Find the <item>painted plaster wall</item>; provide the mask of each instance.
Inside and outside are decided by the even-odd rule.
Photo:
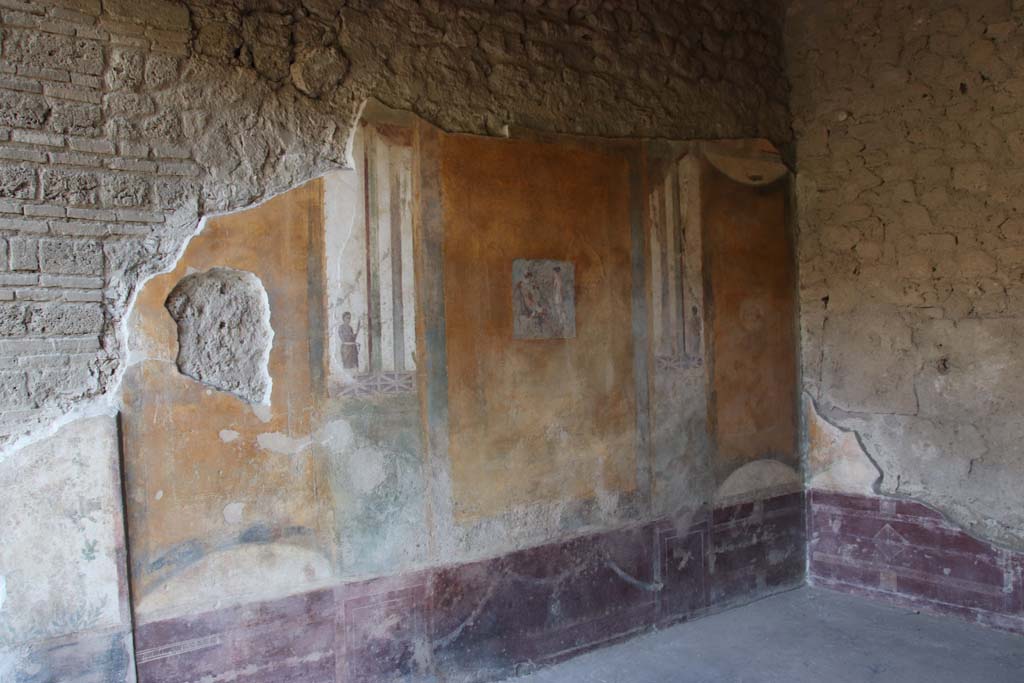
[[[114,414],[103,414],[84,418],[64,427],[51,436],[6,456],[4,473],[0,478],[0,527],[4,541],[0,545],[0,681],[68,680],[79,675],[81,680],[134,681],[125,552],[117,423]],[[75,648],[75,638],[87,631],[93,638],[81,648]],[[76,661],[61,650],[76,650],[87,661]]]
[[[212,220],[190,244],[173,272],[151,279],[142,290],[130,320],[131,362],[123,388],[124,455],[136,623],[299,592],[328,583],[503,553],[595,525],[612,526],[637,518],[641,510],[634,492],[639,456],[635,437],[636,411],[632,397],[631,242],[627,156],[575,147],[443,135],[453,154],[439,177],[448,198],[480,204],[482,213],[445,213],[444,224],[452,245],[472,245],[465,231],[509,213],[501,209],[537,191],[539,179],[550,193],[568,181],[608,199],[580,215],[573,232],[548,230],[577,193],[552,192],[553,207],[535,203],[516,232],[503,222],[469,261],[454,246],[418,274],[425,281],[443,280],[453,296],[434,318],[449,322],[444,340],[412,338],[413,358],[445,353],[441,378],[414,377],[408,391],[400,377],[363,358],[380,339],[381,302],[394,299],[379,280],[390,256],[385,238],[354,239],[355,234],[385,235],[405,218],[388,210],[393,196],[379,191],[383,176],[396,181],[410,169],[404,161],[382,167],[382,173],[341,171],[284,194],[256,208]],[[275,390],[269,406],[252,405],[180,374],[175,366],[175,326],[163,302],[182,277],[216,264],[253,273],[268,290],[274,341],[269,368]],[[602,370],[598,388],[580,382],[551,344],[529,342],[536,360],[548,359],[549,369],[509,380],[502,372],[517,368],[502,351],[495,358],[497,371],[470,383],[459,373],[487,355],[461,348],[481,339],[500,346],[511,330],[483,332],[459,323],[465,317],[511,314],[511,276],[506,257],[517,250],[573,257],[580,262],[582,362],[583,371],[617,365],[627,377],[610,383]],[[572,434],[563,429],[555,451],[497,452],[484,440],[471,450],[430,454],[451,462],[430,488],[452,492],[427,510],[423,423],[450,430],[445,417],[422,414],[418,388],[423,381],[456,387],[446,399],[463,409],[481,393],[506,392],[498,403],[505,408],[561,388],[580,392]],[[353,369],[325,356],[339,319],[324,327],[313,310],[354,309],[365,324]],[[524,410],[503,438],[526,446],[551,438],[548,412]],[[499,301],[469,296],[482,273],[501,270],[491,289]],[[357,159],[381,134],[368,124],[356,139]],[[531,181],[513,162],[549,167],[547,175]],[[477,453],[498,459],[500,467],[481,472],[472,459]],[[392,136],[408,140],[431,127],[418,124]],[[486,172],[496,176],[498,185],[463,183]],[[618,421],[608,419],[606,404],[617,405]],[[625,486],[607,479],[606,470],[624,478]],[[538,232],[547,234],[548,243],[534,244]],[[478,154],[480,145],[493,145],[489,154]],[[578,465],[595,458],[594,471]],[[592,239],[603,234],[607,247]]]
[[[324,401],[317,455],[326,458],[334,506],[335,568],[339,576],[388,574],[424,561],[430,549],[429,521],[425,498],[424,448],[418,368],[424,352],[417,334],[419,301],[416,269],[413,128],[363,122],[355,139],[353,156],[358,171],[338,171],[324,177],[325,307],[328,400]],[[354,346],[343,346],[342,333],[346,312],[352,316]]]
[[[648,216],[647,265],[646,277],[650,294],[650,346],[652,352],[649,389],[650,396],[651,500],[653,512],[676,517],[684,517],[708,503],[709,492],[714,488],[711,478],[711,437],[707,417],[706,340],[704,334],[703,228],[701,219],[699,151],[688,144],[649,144],[647,151]]]
[[[595,145],[572,145],[445,136],[440,154],[445,228],[444,284],[447,345],[449,438],[455,519],[464,520],[491,516],[517,506],[599,498],[601,506],[618,507],[618,494],[630,494],[637,488],[636,401],[633,360],[633,339],[630,202],[642,203],[643,196],[631,196],[629,153],[639,149],[603,150]],[[513,320],[516,310],[511,269],[515,259],[554,259],[574,265],[576,330],[570,339],[514,339]]]
[[[648,145],[648,285],[651,323],[649,343],[653,354],[651,392],[652,507],[658,513],[684,517],[697,506],[723,505],[801,490],[797,447],[796,366],[793,244],[787,217],[788,171],[776,149],[764,139],[677,145],[666,143]]]
[[[785,180],[766,185],[740,185],[707,162],[703,165],[701,183],[707,287],[710,294],[709,334],[714,343],[710,364],[711,420],[715,450],[715,477],[720,484],[744,464],[767,458],[796,468],[798,455],[796,439],[796,319],[794,295],[795,283],[791,245],[786,218]]]
[[[331,536],[318,496],[330,489],[324,461],[314,456],[314,425],[318,425],[323,388],[322,327],[316,323],[323,293],[318,285],[323,255],[323,181],[314,181],[250,210],[210,220],[201,235],[192,240],[173,271],[150,280],[140,293],[129,324],[132,359],[123,384],[123,439],[133,591],[137,618],[146,619],[166,611],[270,591],[297,571],[309,583],[328,580],[332,561],[323,541]],[[215,390],[181,373],[176,364],[178,332],[164,302],[184,275],[225,266],[253,274],[262,281],[270,302],[273,337],[269,366],[273,384],[270,405],[252,404],[228,392]]]
[[[779,212],[765,216],[755,204],[703,207],[701,166],[713,147],[545,138],[499,140],[447,134],[409,117],[411,128],[389,136],[410,151],[392,154],[379,173],[340,171],[301,186],[252,209],[208,220],[171,271],[145,283],[128,322],[130,363],[122,387],[120,433],[130,565],[118,556],[116,577],[96,577],[93,591],[114,590],[130,575],[134,625],[159,629],[170,620],[261,603],[367,577],[415,575],[416,570],[493,557],[598,530],[620,529],[655,519],[684,530],[713,504],[758,499],[782,493],[774,466],[794,478],[781,452],[756,453],[742,463],[718,462],[707,412],[710,377],[701,359],[720,341],[692,316],[713,299],[700,274],[707,256],[701,244],[717,244],[721,214],[760,224],[766,234],[783,235]],[[166,302],[181,280],[217,267],[246,273],[265,289],[270,309],[270,404],[254,403],[183,374],[176,362],[179,331]],[[525,255],[573,264],[577,325],[570,339],[513,339],[513,257]],[[372,349],[386,326],[369,318],[355,355],[371,353],[366,364],[330,344],[340,312],[352,307],[352,282],[364,289],[366,314],[396,320],[406,285],[414,293],[415,329],[410,382],[393,367],[375,367]],[[124,628],[76,621],[69,651],[81,660],[99,650],[105,677],[121,679]],[[403,262],[404,211],[412,211],[414,278],[377,282],[390,264],[393,277]],[[5,656],[6,666],[68,666],[19,642],[17,652]],[[737,600],[756,588],[755,576],[724,575]],[[498,423],[512,415],[511,427],[472,432],[468,445],[458,441],[465,426]],[[710,473],[731,472],[728,502],[715,492]],[[356,141],[357,153],[381,135],[368,123]],[[682,429],[684,439],[650,437],[660,424]],[[715,548],[718,555],[747,552],[742,538]],[[498,411],[480,418],[476,402],[495,396]],[[783,183],[760,190],[776,205],[784,199]],[[737,191],[743,184],[722,174],[715,187]],[[177,655],[148,648],[143,664]],[[48,522],[48,508],[28,515],[37,526]],[[116,432],[110,431],[111,460],[116,456]],[[788,257],[774,267],[791,273]],[[51,596],[40,605],[63,609]],[[116,487],[102,497],[117,502]],[[688,394],[673,393],[681,379]]]
[[[652,145],[654,163],[645,163],[648,143],[526,137],[512,141],[446,134],[407,115],[408,127],[365,123],[354,145],[363,171],[337,171],[246,211],[212,219],[190,243],[173,271],[147,281],[129,320],[130,364],[123,386],[122,440],[135,623],[140,624],[286,596],[370,576],[390,575],[496,556],[581,533],[667,517],[684,526],[718,500],[710,472],[747,472],[728,489],[730,503],[784,493],[771,465],[789,473],[795,454],[775,441],[739,461],[718,458],[715,432],[705,416],[710,396],[700,315],[709,296],[700,273],[707,256],[700,246],[722,241],[727,217],[759,230],[774,255],[771,273],[792,273],[782,211],[762,211],[757,203],[703,206],[701,166],[705,150],[699,145]],[[181,373],[176,364],[178,330],[165,302],[183,279],[217,266],[248,273],[265,287],[271,310],[270,405],[254,404]],[[573,266],[574,334],[562,339],[514,339],[513,262],[519,257],[550,258]],[[410,357],[380,343],[386,327],[401,335],[404,291],[413,292],[414,330],[442,324],[444,335],[413,334]],[[758,279],[745,289],[771,301],[761,307],[792,328],[792,302]],[[757,189],[773,208],[785,201],[783,182]],[[656,424],[681,425],[686,438],[651,439]],[[714,265],[720,277],[752,264],[727,258]],[[720,173],[713,185],[726,196],[744,185]],[[793,398],[792,377],[772,384],[773,397]],[[413,169],[429,169],[439,195],[412,178]],[[724,398],[760,396],[753,388],[719,387]],[[795,431],[792,413],[770,414],[788,435]],[[410,281],[393,277],[404,262],[417,263]],[[401,232],[412,224],[412,253],[405,255]],[[441,233],[444,250],[429,249],[434,229]],[[648,304],[672,302],[648,319]],[[667,340],[657,362],[656,330]],[[712,349],[727,341],[717,332],[708,341]],[[381,152],[385,134],[399,151]],[[672,393],[681,377],[688,394]]]
[[[0,93],[0,279],[2,391],[0,438],[7,442],[29,435],[0,458],[0,469],[10,467],[15,448],[60,428],[66,415],[93,400],[108,401],[129,359],[124,325],[136,288],[150,276],[171,269],[203,216],[239,209],[349,163],[349,137],[361,104],[369,96],[413,110],[448,129],[501,134],[506,124],[591,134],[684,137],[762,135],[781,142],[789,138],[781,62],[781,13],[779,4],[718,3],[712,8],[671,3],[624,7],[618,2],[590,5],[551,2],[509,7],[473,2],[431,3],[219,2],[52,0],[28,3],[8,0],[3,4]],[[384,471],[406,483],[408,456],[383,457]],[[370,493],[350,501],[359,514],[385,515]],[[240,501],[236,507],[215,509],[226,530],[246,515]],[[402,504],[416,505],[416,486],[388,509],[415,526]],[[287,452],[304,444],[279,438],[271,443]],[[80,548],[73,542],[63,552],[73,558]],[[66,457],[53,468],[74,471]],[[365,426],[372,422],[372,410],[358,417]],[[33,493],[18,482],[19,496]]]
[[[917,498],[947,513],[973,533],[1019,547],[1024,541],[1024,511],[1019,504],[1024,467],[1019,379],[1024,371],[1019,341],[1024,319],[1021,140],[1024,123],[1019,107],[1023,42],[1021,6],[1012,2],[800,2],[790,3],[787,32],[789,72],[794,84],[792,103],[797,144],[802,363],[810,434],[810,485],[853,493],[878,492]]]

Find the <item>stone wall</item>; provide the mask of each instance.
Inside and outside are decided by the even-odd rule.
[[[787,49],[798,162],[799,255],[804,389],[817,408],[809,407],[811,486],[853,493],[877,492],[917,498],[943,510],[976,534],[1017,546],[1024,544],[1024,511],[1019,504],[1024,472],[1021,378],[1024,361],[1019,342],[1024,328],[1024,164],[1024,116],[1021,111],[1024,5],[1006,0],[976,2],[859,0],[820,2],[798,0],[789,7]]]
[[[85,400],[106,394],[119,377],[124,348],[119,326],[139,280],[168,268],[203,216],[246,206],[345,163],[351,127],[366,97],[411,110],[448,130],[501,134],[511,125],[584,134],[686,138],[758,136],[788,140],[787,89],[781,66],[781,9],[777,3],[569,2],[452,2],[289,0],[254,2],[85,0],[3,1],[0,77],[0,398],[0,440],[7,441],[49,424]]]

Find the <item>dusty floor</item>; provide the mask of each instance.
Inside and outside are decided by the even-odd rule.
[[[790,683],[840,683],[896,681],[903,683],[981,682],[992,683],[1024,681],[1024,638],[955,620],[921,615],[821,589],[803,588],[717,615],[632,639],[515,680],[520,683],[641,683],[720,682],[765,683],[783,681]]]

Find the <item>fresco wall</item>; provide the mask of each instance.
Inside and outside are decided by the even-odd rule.
[[[329,481],[322,461],[312,453],[312,436],[323,389],[320,335],[306,333],[316,328],[321,294],[309,277],[319,277],[322,254],[322,181],[315,181],[253,210],[211,220],[202,233],[190,242],[174,271],[151,279],[141,291],[131,319],[131,364],[124,379],[122,421],[133,592],[137,618],[231,599],[234,594],[265,591],[294,579],[288,569],[301,570],[305,582],[328,578],[331,556],[323,552],[330,528],[321,517],[320,493]],[[274,334],[268,369],[273,380],[270,406],[252,404],[227,392],[215,390],[179,372],[175,362],[178,350],[176,326],[165,306],[168,295],[184,275],[224,266],[255,274],[267,290]]]
[[[524,133],[510,140],[446,134],[408,115],[371,111],[353,143],[357,170],[331,173],[243,212],[212,218],[188,244],[173,270],[146,282],[129,319],[130,363],[123,385],[119,437],[124,474],[127,563],[139,679],[182,682],[244,674],[256,680],[484,680],[538,665],[622,635],[740,602],[803,580],[803,511],[801,494],[768,475],[735,479],[727,499],[716,493],[715,478],[755,464],[794,462],[779,439],[737,461],[724,457],[713,420],[713,363],[721,335],[708,317],[716,281],[705,272],[728,273],[729,262],[710,260],[708,250],[739,224],[761,235],[781,278],[748,280],[776,326],[792,321],[793,309],[778,287],[789,267],[782,182],[759,186],[751,197],[713,164],[715,146],[557,138]],[[238,371],[269,378],[269,401],[224,382]],[[779,351],[770,397],[786,396],[787,356]],[[709,181],[749,201],[728,206],[707,201]],[[184,345],[183,315],[206,332],[203,344]],[[269,329],[255,324],[261,299],[269,305]],[[217,369],[216,377],[193,371],[197,360]],[[733,398],[734,385],[722,385],[719,396]],[[792,435],[796,425],[769,425]],[[763,420],[792,418],[781,410]]]
[[[413,110],[446,129],[500,135],[509,125],[590,135],[670,137],[765,136],[781,142],[789,140],[785,79],[781,66],[781,4],[732,3],[711,9],[662,4],[645,13],[623,12],[617,3],[567,6],[556,2],[517,6],[475,2],[410,4],[404,0],[338,3],[297,0],[253,3],[198,0],[42,0],[7,4],[2,14],[4,79],[0,79],[0,337],[0,465],[13,489],[0,498],[2,517],[34,497],[35,478],[22,475],[22,450],[83,419],[98,403],[105,409],[115,405],[128,360],[128,318],[140,287],[152,276],[172,269],[202,219],[246,208],[351,163],[350,134],[368,97]],[[403,512],[416,507],[416,438],[429,430],[421,426],[353,437],[380,461],[361,482],[365,493],[342,498],[333,508],[349,510],[331,528],[340,547],[358,537],[352,519],[403,519],[414,528],[425,516]],[[220,540],[182,546],[175,567],[229,542],[262,506],[217,494],[201,504],[204,513],[242,522],[221,522]],[[0,581],[9,596],[0,607],[0,623],[29,621],[12,569],[0,565]],[[270,436],[269,447],[287,452],[301,447],[307,429],[282,427],[272,392],[274,431],[298,439],[298,444]],[[23,529],[57,526],[62,507],[34,505]],[[434,375],[406,405],[403,426],[419,419],[415,405],[441,386]],[[332,563],[386,563],[385,559],[341,547]],[[52,539],[70,565],[79,563],[79,538]],[[70,480],[79,473],[70,447],[51,463]],[[428,476],[429,512],[450,497]],[[408,482],[400,496],[375,495],[379,482]],[[34,556],[33,532],[18,532],[19,554]],[[65,593],[53,589],[38,606],[58,612]],[[175,536],[204,538],[203,525],[191,519]],[[344,461],[325,475],[333,483],[349,478]],[[372,423],[373,403],[346,424]],[[120,679],[123,667],[90,674],[99,680]],[[339,343],[338,323],[329,321],[324,343]],[[205,490],[244,494],[242,487],[202,484]],[[89,652],[74,662],[86,677],[86,661],[101,661]],[[5,646],[32,638],[21,628]],[[220,444],[201,441],[201,446],[223,456]],[[325,352],[330,363],[342,363],[336,348]],[[417,547],[397,537],[387,548]],[[177,365],[176,353],[168,347],[162,360]],[[435,334],[436,315],[419,335]],[[45,666],[25,675],[45,679]],[[433,291],[415,295],[433,302]],[[112,510],[118,496],[102,503]]]
[[[50,437],[10,454],[11,476],[0,477],[0,525],[3,541],[0,545],[0,681],[79,681],[135,681],[122,506],[117,418],[104,412],[61,426]],[[69,467],[59,467],[57,463],[66,461]]]
[[[449,441],[454,517],[463,523],[518,508],[593,500],[612,508],[637,489],[636,396],[633,361],[630,202],[642,202],[642,196],[631,196],[630,158],[621,152],[548,143],[449,136],[442,141],[441,166],[445,232],[444,282],[447,347]]]
[[[796,385],[795,274],[791,265],[793,248],[786,220],[786,192],[782,187],[759,176],[757,181],[740,185],[707,161],[702,170],[701,201],[704,213],[706,275],[712,303],[709,313],[709,333],[714,342],[710,363],[710,420],[715,440],[715,479],[731,495],[736,480],[729,482],[743,467],[766,459],[793,469],[798,466]],[[768,465],[762,463],[757,466],[763,476]]]
[[[546,658],[621,633],[745,599],[798,581],[802,570],[802,505],[795,471],[793,367],[790,245],[786,230],[784,168],[767,148],[583,140],[529,135],[506,140],[445,134],[408,116],[382,110],[361,127],[353,148],[357,171],[333,173],[246,212],[215,219],[188,246],[175,271],[146,284],[133,318],[134,361],[127,383],[123,418],[133,584],[143,680],[170,680],[241,665],[231,640],[219,635],[192,659],[177,633],[187,623],[227,623],[263,604],[247,639],[280,628],[334,628],[334,635],[305,645],[306,655],[343,680],[368,680],[378,664],[415,679],[440,670],[471,681],[515,669],[538,645],[531,637],[515,645],[520,629],[547,635]],[[216,264],[254,273],[271,301],[273,395],[268,408],[213,390],[176,372],[174,329],[162,302],[180,277]],[[756,430],[738,436],[716,425],[718,400],[753,408],[733,419]],[[762,339],[754,373],[743,363],[733,328]],[[393,615],[371,633],[352,602]],[[532,606],[503,602],[535,583],[539,591]],[[290,665],[272,658],[263,665],[277,677]],[[377,664],[367,663],[368,647],[386,651]],[[738,289],[727,279],[737,266],[745,271]],[[744,467],[723,495],[716,485]],[[573,594],[566,613],[549,613]],[[747,438],[740,458],[729,448]],[[772,168],[767,182],[757,164]]]
[[[671,516],[691,514],[708,503],[713,486],[710,478],[711,436],[708,426],[704,326],[704,296],[699,154],[688,154],[689,146],[669,143],[652,144],[647,149],[647,191],[648,233],[645,277],[649,283],[650,385],[651,505],[655,512]]]

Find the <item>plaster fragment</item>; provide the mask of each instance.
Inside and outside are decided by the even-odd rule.
[[[807,424],[808,461],[810,471],[808,484],[812,488],[863,495],[872,495],[882,478],[882,472],[864,451],[855,432],[836,427],[820,416],[812,400],[805,395],[805,412]]]

